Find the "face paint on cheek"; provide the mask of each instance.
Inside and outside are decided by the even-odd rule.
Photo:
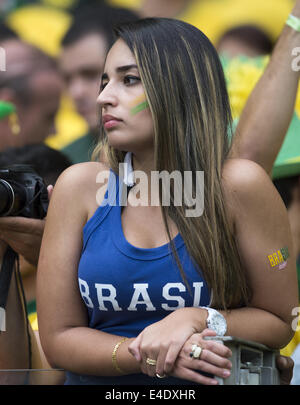
[[[289,256],[288,248],[287,247],[283,247],[285,248],[280,249],[270,255],[268,255],[268,259],[270,264],[272,268],[280,270],[284,269],[287,265],[287,260]]]
[[[134,99],[130,105],[131,109],[130,108],[130,113],[131,115],[135,115],[140,112],[148,108],[149,106],[144,94],[141,95]]]
[[[20,127],[18,117],[16,111],[16,109],[14,105],[8,102],[0,101],[0,119],[4,119],[4,118],[8,117],[9,124],[13,135],[18,135],[20,132]]]

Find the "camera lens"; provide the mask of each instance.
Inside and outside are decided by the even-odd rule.
[[[10,212],[13,207],[14,203],[14,192],[12,188],[9,183],[4,180],[0,180],[0,216],[4,216],[6,215]]]

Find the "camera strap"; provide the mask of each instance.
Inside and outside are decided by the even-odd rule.
[[[9,247],[8,247],[3,258],[0,274],[0,332],[6,331],[6,307],[9,290],[12,276],[15,264],[17,258],[17,254]]]
[[[3,258],[0,274],[0,333],[6,331],[6,308],[8,296],[14,270],[16,270],[16,284],[18,292],[20,296],[21,301],[25,318],[25,324],[27,336],[28,344],[28,368],[31,369],[32,365],[31,339],[29,331],[29,323],[26,305],[25,293],[24,292],[22,280],[19,267],[19,256],[12,248],[8,246]],[[26,382],[28,378],[28,374],[26,375]]]

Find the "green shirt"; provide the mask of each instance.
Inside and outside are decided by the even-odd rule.
[[[61,150],[71,161],[74,164],[79,163],[86,162],[90,161],[93,150],[96,145],[96,137],[89,133],[77,139],[73,142],[69,144]]]

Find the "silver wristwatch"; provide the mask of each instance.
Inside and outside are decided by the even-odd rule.
[[[208,316],[206,321],[207,327],[208,328],[213,330],[216,332],[217,336],[224,336],[227,330],[227,324],[226,320],[222,314],[216,310],[208,307],[199,307],[205,309],[208,311]]]

